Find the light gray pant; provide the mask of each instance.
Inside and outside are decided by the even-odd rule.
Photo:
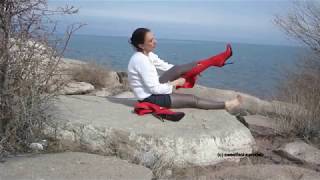
[[[225,109],[225,103],[223,102],[219,102],[211,100],[204,99],[191,94],[173,93],[171,95],[170,93],[171,103],[171,108],[189,108],[210,109]],[[183,74],[187,72],[197,65],[197,62],[193,62],[188,64],[176,65],[167,71],[162,74],[159,79],[160,83],[164,83],[166,82],[175,80],[179,78]]]

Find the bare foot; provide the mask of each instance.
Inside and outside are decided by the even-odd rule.
[[[226,110],[230,113],[235,113],[233,112],[240,108],[241,103],[242,105],[243,100],[241,95],[237,95],[235,99],[231,100],[225,102],[225,106]]]

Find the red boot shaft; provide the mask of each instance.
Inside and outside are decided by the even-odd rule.
[[[214,56],[210,57],[210,58],[198,61],[198,65],[193,68],[189,71],[182,75],[182,77],[186,79],[186,83],[182,86],[177,86],[177,89],[182,87],[183,88],[191,88],[194,86],[196,79],[197,75],[198,75],[205,70],[211,66],[214,66],[221,67],[225,65],[226,60],[232,56],[232,51],[231,46],[229,43],[226,48],[226,51]]]

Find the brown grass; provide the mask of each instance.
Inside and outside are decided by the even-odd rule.
[[[107,86],[108,84],[108,80],[110,80],[110,70],[97,64],[93,62],[91,62],[87,64],[84,64],[72,67],[70,70],[72,77],[75,81],[91,83],[96,89],[99,89]]]
[[[65,51],[71,36],[82,25],[71,25],[66,31],[63,37],[56,37],[56,31],[57,27],[51,19],[55,14],[64,15],[70,15],[76,13],[77,10],[73,7],[58,8],[52,12],[48,9],[46,0],[35,0],[31,1],[1,1],[0,16],[1,21],[0,32],[0,134],[0,159],[11,153],[24,152],[28,151],[30,143],[44,139],[43,127],[52,122],[52,113],[53,101],[58,94],[60,87],[59,79],[59,74],[56,74],[58,65],[62,56]],[[56,76],[55,87],[50,93],[47,93],[52,81]]]
[[[320,55],[314,55],[303,59],[298,63],[299,71],[292,71],[288,73],[287,80],[280,88],[279,95],[279,99],[299,106],[299,108],[293,108],[287,112],[287,114],[279,118],[280,125],[282,131],[287,133],[296,135],[303,138],[307,140],[311,140],[316,139],[320,137],[320,70],[320,61],[319,63]]]
[[[110,68],[101,66],[93,61],[88,62],[90,63],[79,64],[70,68],[67,73],[71,75],[71,79],[75,81],[84,82],[86,82],[92,84],[95,88],[96,89],[100,89],[104,88],[109,89],[107,90],[111,92],[111,95],[116,95],[123,92],[127,91],[131,91],[128,81],[127,74],[126,72],[113,72]]]

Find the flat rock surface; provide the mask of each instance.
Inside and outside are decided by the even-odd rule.
[[[15,180],[19,179],[30,180],[57,180],[55,179],[64,180],[103,180],[107,179],[118,180],[126,179],[139,180],[152,180],[152,171],[140,165],[131,164],[124,160],[121,160],[116,158],[84,153],[68,152],[69,153],[45,154],[41,154],[25,157],[16,157],[8,159],[5,163],[0,163],[0,179],[7,180]]]
[[[244,117],[245,121],[249,124],[249,129],[253,132],[259,135],[268,136],[270,136],[275,135],[279,133],[279,126],[276,122],[276,120],[269,118],[265,116],[257,115],[250,115]]]
[[[179,122],[161,121],[150,115],[139,116],[133,113],[133,105],[136,101],[129,98],[118,98],[112,97],[106,98],[91,96],[76,95],[72,96],[60,96],[56,103],[57,109],[55,113],[57,121],[61,126],[58,131],[52,130],[52,135],[55,134],[56,138],[80,145],[94,152],[101,152],[106,153],[110,152],[110,148],[123,158],[137,161],[150,167],[153,167],[159,159],[172,164],[178,164],[182,166],[189,164],[204,165],[213,164],[225,160],[225,158],[218,157],[218,153],[251,153],[255,142],[249,130],[238,121],[235,117],[230,115],[224,110],[179,109],[175,111],[183,111],[187,115]],[[240,158],[238,157],[228,157],[233,160]]]
[[[319,173],[308,169],[296,167],[297,166],[279,165],[244,165],[246,166],[227,167],[215,172],[210,173],[197,178],[200,179],[215,179],[219,180],[223,179],[232,180],[293,180],[297,179],[302,180],[318,180],[320,177]],[[189,178],[185,177],[181,179],[193,179]],[[179,177],[175,179],[180,179]]]
[[[310,164],[320,165],[320,150],[300,140],[296,140],[296,141],[284,145],[276,151],[278,152],[278,153],[290,159],[297,160],[303,162],[312,163]]]
[[[95,89],[94,86],[89,83],[83,82],[69,82],[64,88],[61,93],[66,94],[82,94],[87,93],[94,90]]]

